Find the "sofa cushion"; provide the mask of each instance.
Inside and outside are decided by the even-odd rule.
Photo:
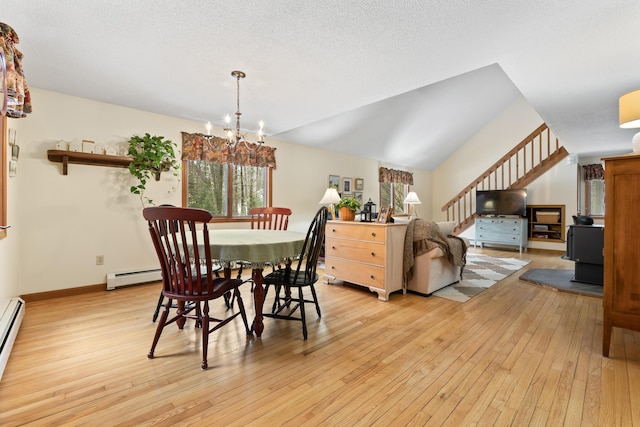
[[[451,235],[456,224],[456,222],[454,221],[451,221],[447,222],[437,222],[437,224],[441,231],[445,236],[447,236]]]

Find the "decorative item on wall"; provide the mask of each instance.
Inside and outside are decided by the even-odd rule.
[[[336,175],[329,175],[329,183],[328,188],[335,188],[338,192],[340,188],[340,176]]]
[[[356,178],[355,181],[355,190],[358,191],[363,191],[363,179],[361,178]]]
[[[332,220],[335,220],[335,212],[336,208],[334,206],[335,204],[340,202],[341,199],[338,193],[336,188],[331,187],[326,190],[324,195],[320,201],[319,204],[325,205],[329,205],[329,210],[331,213]]]
[[[353,183],[353,182],[352,178],[342,178],[342,190],[343,194],[348,195],[352,194],[353,188],[352,189]]]
[[[94,153],[95,151],[95,142],[90,140],[82,140],[82,152],[87,153]]]
[[[363,203],[363,195],[362,191],[354,191],[353,196],[362,206]]]
[[[76,141],[69,143],[69,149],[67,150],[74,152],[82,152],[82,143],[77,141]]]
[[[67,151],[69,150],[69,143],[63,140],[61,140],[56,143],[56,150]]]
[[[640,128],[640,89],[624,94],[619,99],[619,123],[621,128]],[[634,135],[632,142],[632,149],[635,154],[640,154],[640,131]]]

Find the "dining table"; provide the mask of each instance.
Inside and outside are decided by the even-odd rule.
[[[209,229],[209,242],[211,258],[223,266],[225,277],[230,279],[232,263],[240,261],[251,265],[253,281],[255,285],[253,293],[255,316],[251,329],[257,337],[261,336],[264,328],[262,315],[265,296],[265,291],[263,285],[263,271],[266,265],[285,264],[288,269],[291,261],[301,253],[307,233],[285,230],[241,229]]]

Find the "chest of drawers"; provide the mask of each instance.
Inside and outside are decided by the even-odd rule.
[[[478,217],[475,222],[475,235],[474,246],[479,243],[481,248],[484,243],[492,244],[509,245],[517,246],[522,254],[522,249],[527,247],[528,242],[527,225],[527,218],[490,218]]]
[[[387,301],[392,292],[403,289],[403,276],[402,269],[404,242],[404,238],[406,231],[406,224],[384,224],[343,221],[327,221],[325,237],[325,282],[330,283],[336,279],[368,287],[372,292],[376,292],[380,300]]]

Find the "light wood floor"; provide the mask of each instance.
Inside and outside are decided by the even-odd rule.
[[[593,425],[640,426],[640,333],[614,328],[610,360],[602,357],[602,300],[545,289],[517,280],[523,269],[464,304],[434,297],[394,294],[386,304],[361,287],[317,284],[323,315],[319,320],[310,309],[308,341],[303,341],[299,323],[266,318],[263,338],[246,338],[239,319],[211,335],[208,371],[200,370],[199,332],[189,322],[183,331],[169,327],[162,336],[153,361],[146,358],[155,328],[151,318],[160,287],[156,284],[30,303],[0,386],[0,426],[27,425],[172,425],[350,426],[441,425],[463,426],[512,425],[586,426]],[[533,260],[526,268],[573,268],[573,263],[561,260],[558,253],[531,250],[520,257]],[[518,258],[518,252],[470,249],[475,252]],[[245,302],[252,301],[248,285],[244,286]]]

